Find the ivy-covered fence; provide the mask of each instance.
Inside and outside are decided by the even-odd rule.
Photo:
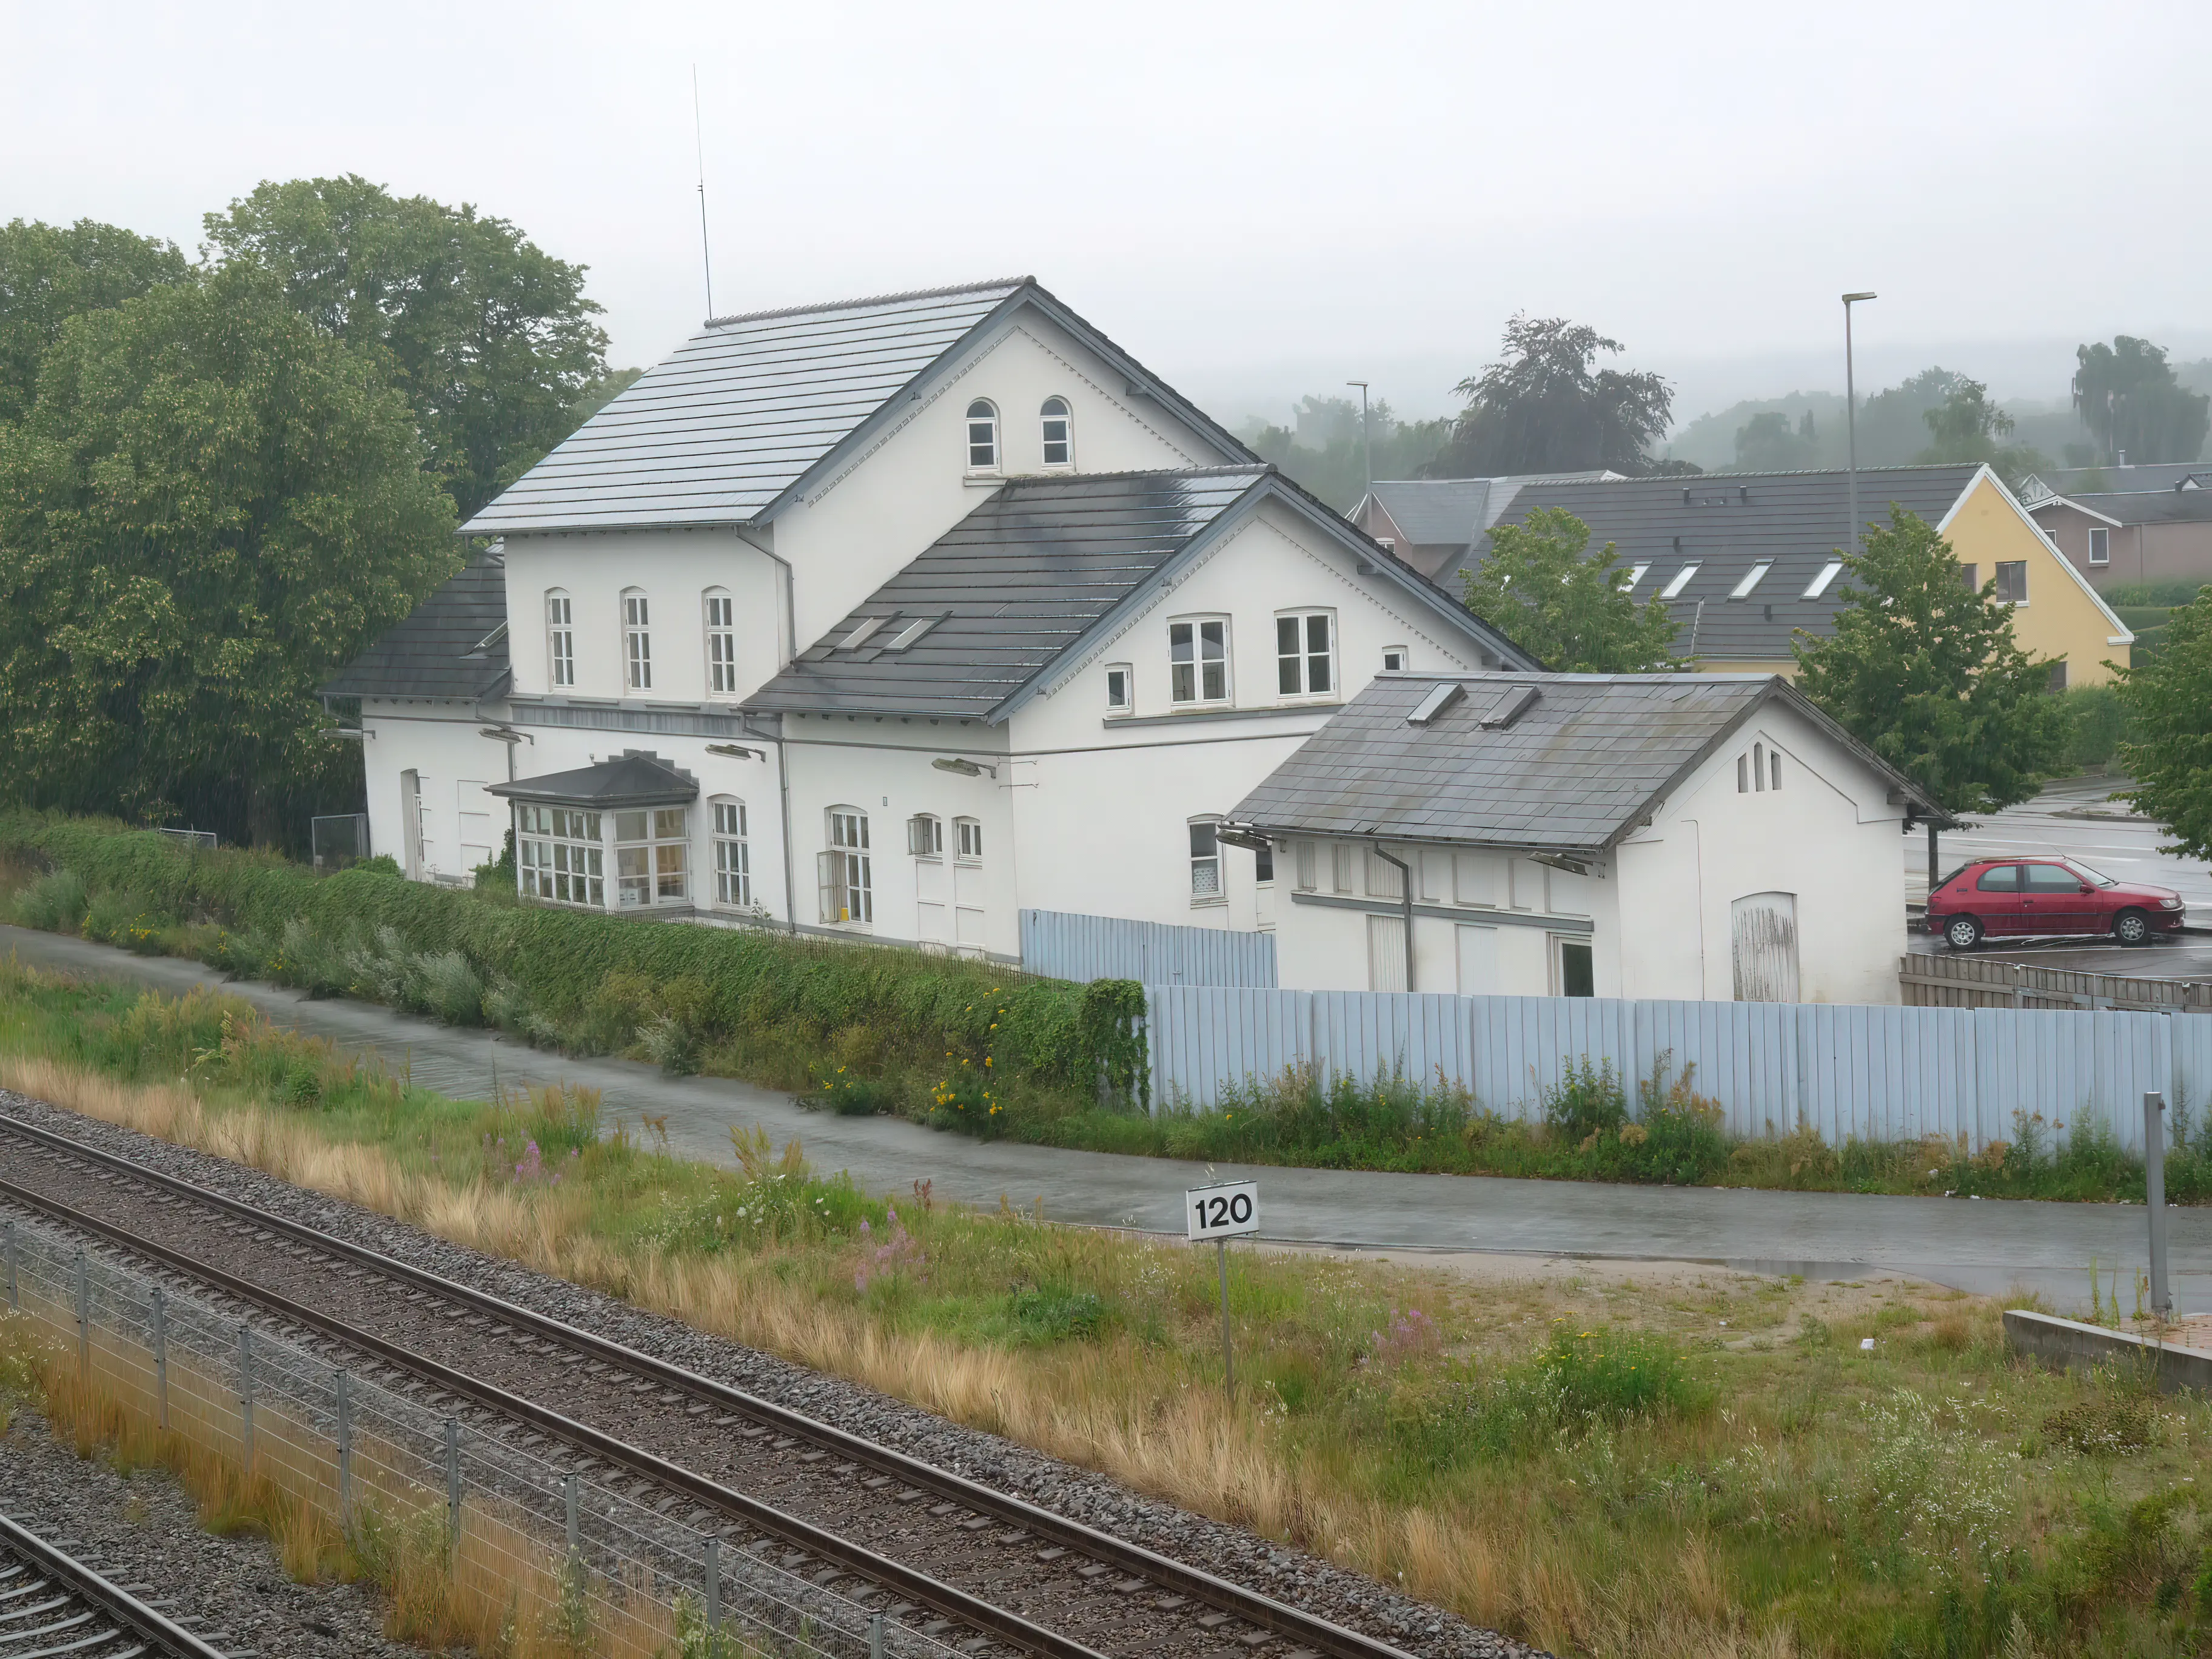
[[[1141,988],[1126,980],[1079,984],[1026,975],[968,959],[775,933],[649,921],[494,900],[357,867],[324,878],[274,855],[232,849],[194,850],[161,835],[103,820],[0,812],[0,854],[76,875],[89,894],[128,893],[182,921],[205,921],[275,941],[298,923],[325,941],[392,939],[421,955],[458,953],[482,975],[516,986],[532,1003],[563,1022],[583,1018],[612,981],[648,998],[663,994],[713,1026],[807,1028],[824,1037],[856,1026],[994,1062],[995,1075],[1133,1101],[1148,1093]]]

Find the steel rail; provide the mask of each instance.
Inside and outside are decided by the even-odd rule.
[[[686,1495],[703,1505],[739,1516],[756,1528],[976,1629],[1000,1636],[1050,1659],[1106,1659],[1096,1650],[896,1561],[585,1424],[166,1245],[2,1178],[0,1197],[46,1214],[74,1229],[93,1234],[414,1375],[456,1396],[537,1427],[583,1452]]]
[[[362,1266],[699,1397],[944,1498],[1186,1595],[1338,1659],[1414,1659],[1406,1650],[1197,1568],[785,1407],[542,1313],[118,1155],[0,1112],[0,1129],[113,1169],[314,1249]]]
[[[229,1659],[224,1651],[176,1623],[125,1589],[4,1514],[0,1514],[0,1555],[12,1555],[65,1589],[76,1600],[113,1620],[148,1645],[175,1659]],[[70,1644],[71,1650],[83,1646],[89,1638],[76,1638]]]

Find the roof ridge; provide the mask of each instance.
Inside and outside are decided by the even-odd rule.
[[[858,308],[865,307],[949,296],[1000,288],[1015,289],[1036,283],[1034,276],[1022,276],[963,283],[933,289],[903,291],[826,302],[815,302],[708,318],[703,327],[716,328],[744,322]]]
[[[1566,483],[1611,486],[1625,483],[1646,483],[1674,488],[1696,488],[1702,483],[1733,483],[1740,480],[1764,477],[1846,477],[1851,470],[1848,466],[1796,469],[1779,469],[1755,471],[1716,471],[1689,474],[1654,474],[1610,478],[1576,478],[1540,475],[1526,480],[1531,483]],[[1984,462],[1922,462],[1856,468],[1862,478],[1871,474],[1954,470],[1978,470]]]
[[[1006,479],[1004,487],[1011,489],[1033,485],[1109,481],[1135,478],[1233,476],[1255,476],[1280,471],[1274,463],[1259,461],[1199,467],[1140,468],[1108,471],[1082,472],[1072,471],[1014,475]]]

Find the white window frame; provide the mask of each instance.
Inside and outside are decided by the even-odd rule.
[[[575,682],[575,665],[573,600],[565,589],[553,588],[545,592],[548,684],[550,690],[574,689]]]
[[[1665,600],[1677,598],[1697,574],[1701,566],[1699,562],[1692,562],[1685,564],[1678,570],[1662,590],[1659,597]]]
[[[2110,530],[2108,526],[2092,526],[2088,532],[2087,562],[2093,566],[2108,566],[2110,562]]]
[[[1048,471],[1072,470],[1073,466],[1072,407],[1067,398],[1056,395],[1045,399],[1039,410],[1042,465]],[[1060,428],[1057,439],[1053,434],[1055,422]],[[1060,453],[1057,460],[1053,454],[1056,444]]]
[[[684,805],[665,805],[624,809],[603,815],[612,820],[616,870],[616,909],[642,909],[690,902],[689,808]],[[633,833],[629,820],[641,820]]]
[[[1207,814],[1186,820],[1189,865],[1190,901],[1194,907],[1211,906],[1227,902],[1218,830],[1218,814]]]
[[[1810,599],[1820,598],[1844,568],[1840,559],[1827,562],[1808,584],[1802,595],[1803,599]]]
[[[1278,697],[1284,701],[1340,701],[1340,677],[1338,672],[1336,613],[1328,608],[1277,611],[1274,620]],[[1284,624],[1293,624],[1292,650],[1286,654],[1283,648]],[[1323,648],[1317,653],[1312,649],[1313,623],[1321,623]],[[1328,682],[1316,688],[1312,683],[1316,662],[1320,667],[1319,678]],[[1283,684],[1286,673],[1294,683],[1287,690]]]
[[[649,597],[643,588],[624,588],[619,598],[623,654],[624,690],[630,691],[650,691],[653,688],[653,670]]]
[[[2029,605],[2028,591],[2028,565],[2027,560],[1996,561],[1994,568],[1994,579],[2002,585],[2004,579],[2002,573],[2008,567],[2020,572],[2019,590],[2016,597],[2000,596],[1999,602],[2009,605],[2014,608],[2026,608]]]
[[[605,909],[604,844],[601,838],[602,813],[518,802],[513,810],[516,842],[518,890],[525,896],[579,908]]]
[[[708,691],[714,698],[734,698],[738,694],[733,598],[726,589],[715,586],[702,593],[702,615],[705,631]]]
[[[979,865],[982,860],[982,827],[979,820],[971,817],[960,817],[954,820],[956,861],[969,866]]]
[[[871,836],[867,811],[854,805],[836,805],[825,811],[825,830],[828,845],[817,859],[822,920],[828,926],[864,927],[872,926],[872,890]]]
[[[735,797],[720,796],[710,799],[709,824],[712,836],[715,904],[729,908],[752,908],[755,903],[750,866],[749,823],[745,802]]]
[[[971,399],[963,419],[965,470],[970,474],[994,474],[1002,471],[1003,450],[1000,416],[996,405],[988,398]],[[983,433],[982,441],[977,441],[979,428]]]
[[[1134,713],[1133,666],[1127,663],[1108,664],[1103,671],[1107,715],[1110,718],[1125,718]],[[1121,696],[1116,701],[1115,693],[1117,676]]]
[[[1746,599],[1755,590],[1772,568],[1773,560],[1766,559],[1755,562],[1730,592],[1729,598],[1733,600]]]
[[[1632,565],[1625,592],[1632,592],[1639,586],[1650,568],[1649,562]]]
[[[1212,614],[1170,618],[1169,623],[1170,702],[1178,708],[1219,708],[1231,704],[1235,690],[1231,672],[1231,623],[1226,615]],[[1215,659],[1203,655],[1208,629],[1218,629],[1219,680],[1218,694],[1208,696],[1206,669]],[[1179,663],[1176,656],[1178,631],[1187,633],[1191,655]],[[1187,685],[1192,695],[1186,696],[1176,694]],[[1188,669],[1188,680],[1177,671]]]
[[[1410,649],[1403,644],[1383,647],[1382,655],[1383,672],[1405,672],[1410,665]]]
[[[908,819],[908,849],[910,856],[933,860],[942,860],[945,846],[944,823],[941,817],[933,813],[917,813]]]

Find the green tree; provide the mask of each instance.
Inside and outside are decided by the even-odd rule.
[[[1938,406],[1923,411],[1923,418],[1931,435],[1931,443],[1918,459],[1929,463],[1968,462],[1991,465],[2008,487],[2016,486],[2027,474],[2049,466],[2048,459],[2029,446],[2001,444],[2000,441],[2014,430],[2014,420],[2002,408],[1988,401],[1986,385],[1960,375]]]
[[[1951,546],[1923,520],[1893,505],[1889,526],[1869,530],[1858,554],[1839,554],[1845,565],[1844,600],[1830,636],[1801,636],[1795,645],[1801,691],[1891,764],[1916,780],[1954,811],[1990,811],[2029,798],[2063,757],[2072,724],[2060,699],[2048,694],[2050,662],[2029,657],[2013,638],[2009,609],[1996,603],[1994,581],[1975,590],[1966,586]]]
[[[2170,611],[2164,647],[2151,660],[2123,672],[2119,694],[2128,713],[2130,738],[2120,745],[2120,759],[2138,786],[2127,796],[2143,812],[2167,827],[2174,842],[2162,850],[2201,859],[2212,858],[2212,586],[2207,586],[2191,603]]]
[[[2136,337],[2118,335],[2110,347],[2098,342],[2077,347],[2077,371],[2073,382],[2073,402],[2110,463],[2116,462],[2124,451],[2132,464],[2194,461],[2200,457],[2212,418],[2212,398],[2189,391],[2179,384],[2163,349]]]
[[[314,688],[376,635],[401,618],[459,563],[451,502],[427,471],[412,413],[379,356],[332,340],[298,314],[273,281],[249,267],[203,270],[67,321],[46,357],[31,411],[0,433],[0,796],[30,804],[155,818],[179,816],[235,838],[298,842],[316,805],[358,799],[360,756],[313,734],[328,722]]]
[[[1816,465],[1818,453],[1812,410],[1805,410],[1799,426],[1794,431],[1785,413],[1775,410],[1757,413],[1735,434],[1735,466],[1743,471],[1771,471],[1808,469]]]
[[[293,305],[319,326],[349,344],[387,350],[416,410],[434,472],[448,488],[464,520],[573,431],[572,407],[606,372],[605,332],[591,319],[601,308],[583,295],[585,268],[549,256],[508,222],[418,197],[400,198],[357,175],[265,184],[205,222],[209,240],[228,262],[252,264],[273,274]]]
[[[1504,331],[1504,357],[1454,389],[1470,401],[1455,425],[1451,442],[1430,470],[1432,477],[1475,477],[1609,469],[1637,476],[1663,469],[1646,452],[1668,429],[1672,390],[1657,374],[1592,368],[1598,352],[1620,353],[1621,343],[1564,319],[1533,319],[1516,313]]]
[[[1301,401],[1295,428],[1252,422],[1239,434],[1256,452],[1337,511],[1348,514],[1364,493],[1370,451],[1358,404],[1347,398],[1307,397]],[[1449,419],[1400,422],[1386,400],[1376,400],[1370,408],[1373,477],[1382,479],[1418,477],[1443,447],[1451,429]]]
[[[88,220],[64,228],[16,219],[0,230],[0,422],[20,419],[30,406],[41,363],[69,318],[85,311],[113,307],[159,284],[182,280],[188,266],[173,244]]]
[[[1589,554],[1589,527],[1565,509],[1539,508],[1522,524],[1498,524],[1489,532],[1490,550],[1477,569],[1462,572],[1468,609],[1494,625],[1552,670],[1573,672],[1638,672],[1671,666],[1675,623],[1656,596],[1640,607],[1629,594],[1629,572],[1619,565],[1613,543]]]

